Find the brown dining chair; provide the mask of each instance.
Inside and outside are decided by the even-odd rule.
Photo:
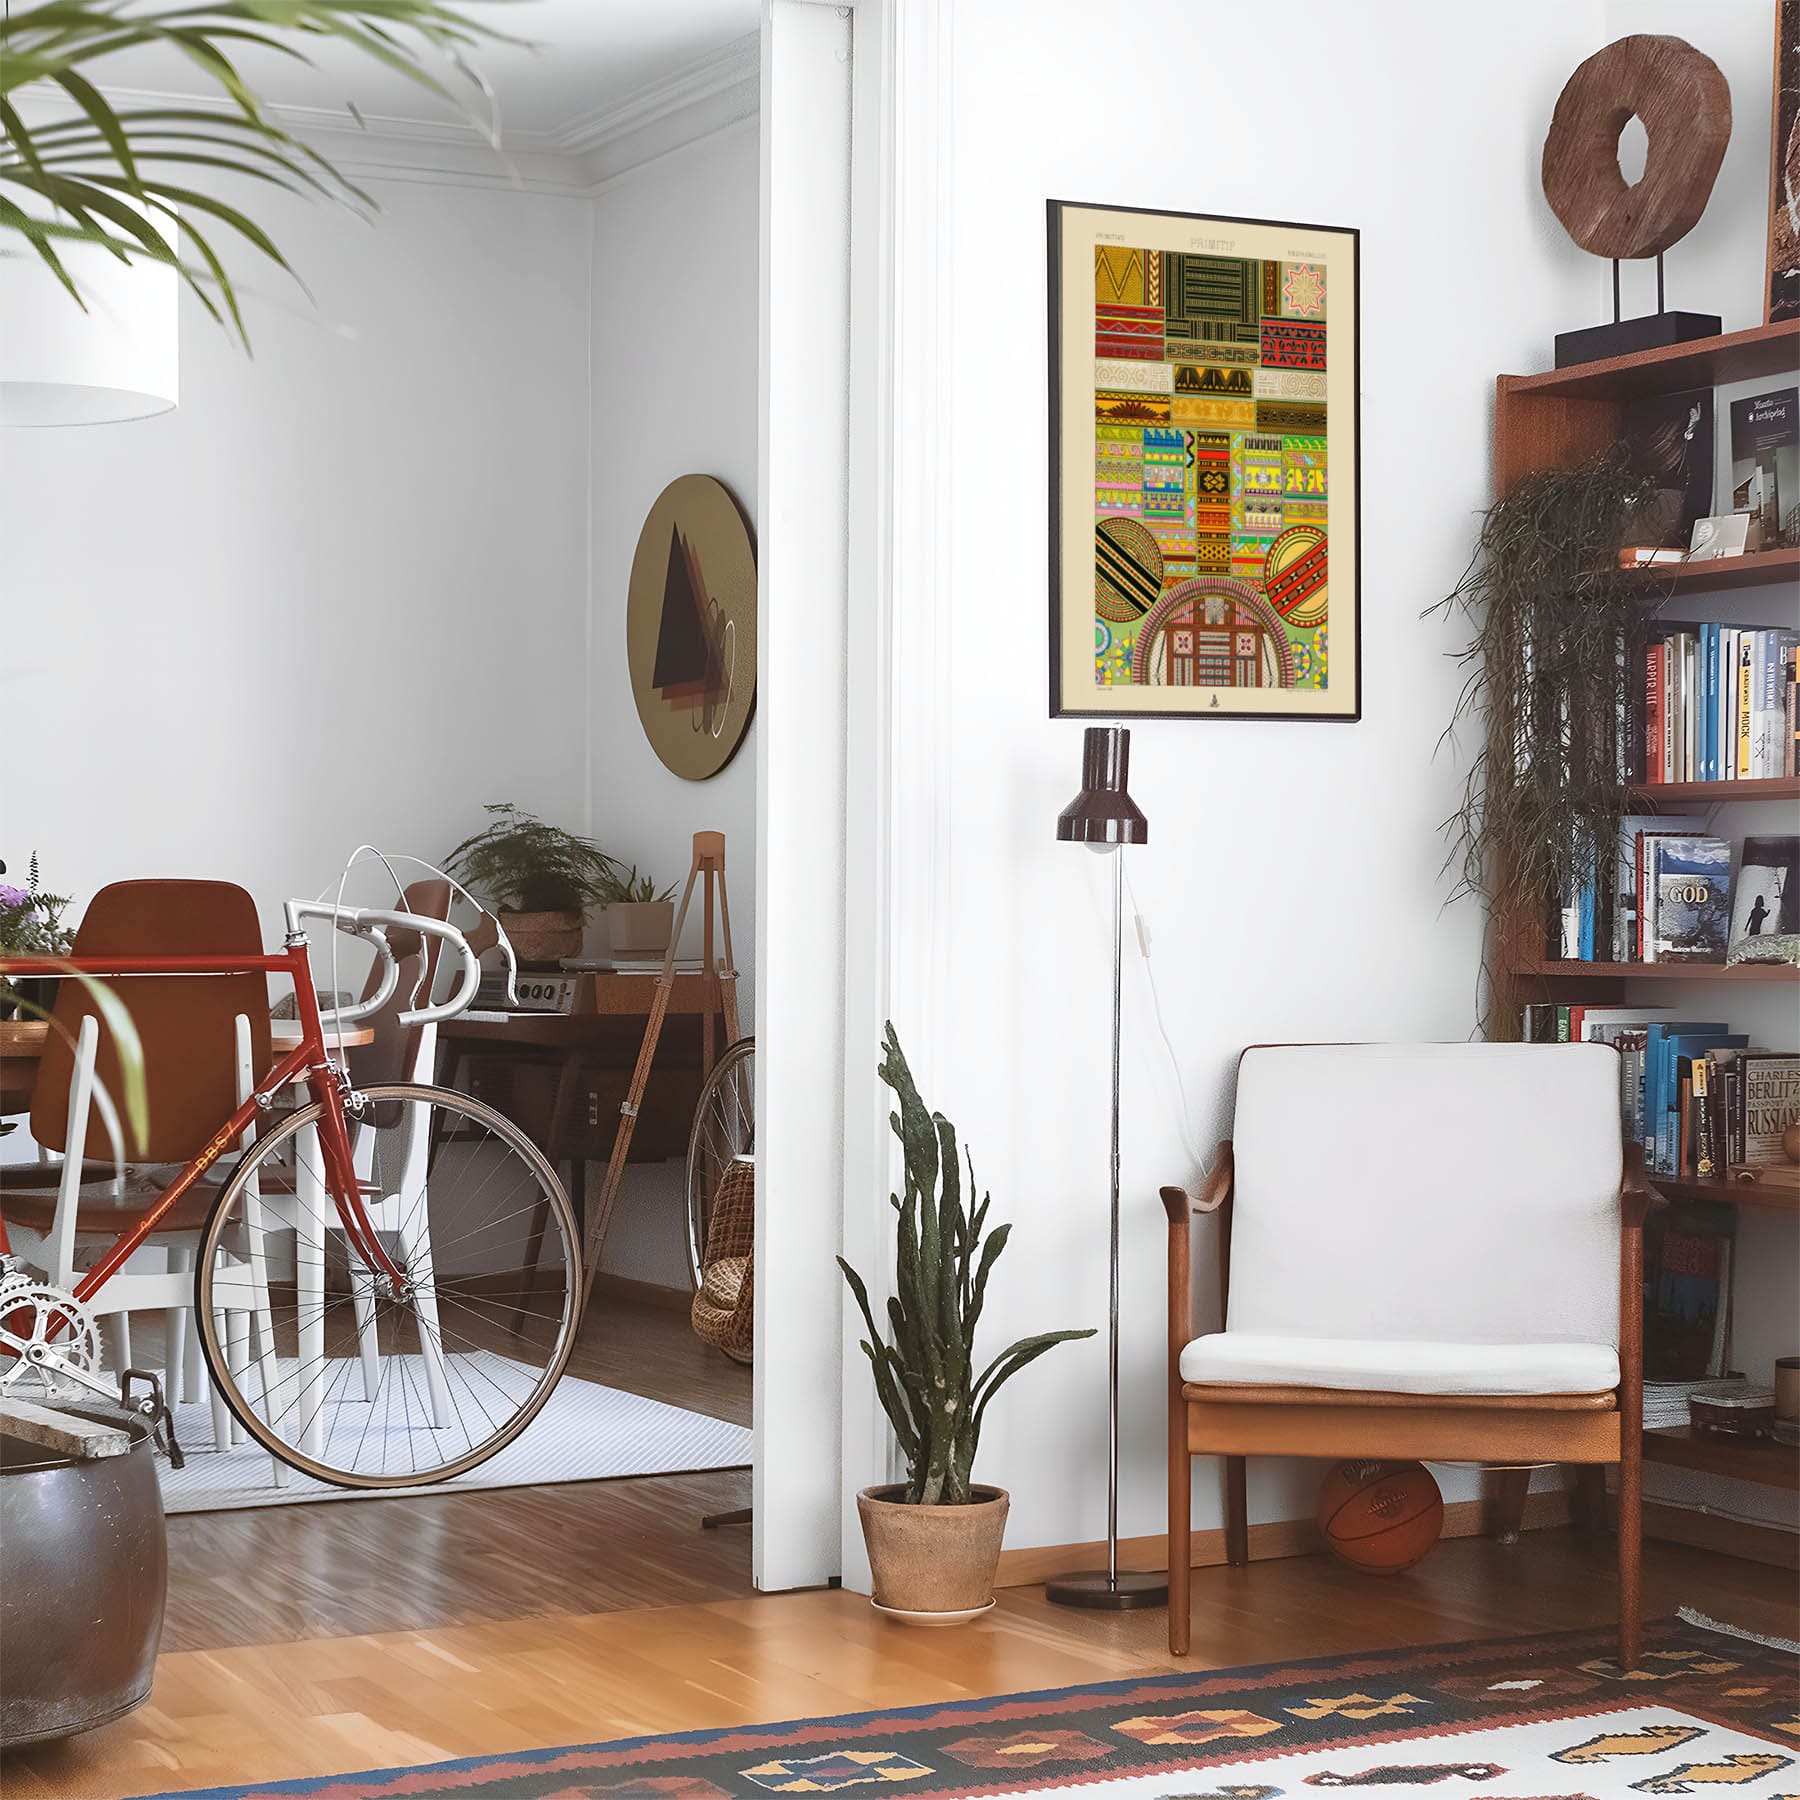
[[[123,1100],[130,1072],[91,992],[77,981],[61,981],[32,1096],[29,1130],[41,1150],[60,1155],[61,1161],[2,1170],[7,1226],[37,1240],[36,1261],[52,1283],[74,1286],[80,1249],[105,1245],[140,1222],[174,1168],[195,1156],[240,1103],[247,1067],[253,1080],[271,1064],[267,978],[254,973],[210,976],[133,976],[109,984],[138,1034],[145,1105],[143,1137],[131,1139]],[[85,911],[71,953],[80,957],[262,954],[264,947],[254,901],[241,887],[221,881],[171,879],[119,881],[100,889]],[[197,1182],[158,1223],[147,1243],[166,1253],[163,1271],[142,1269],[140,1254],[87,1302],[108,1325],[112,1356],[121,1369],[131,1362],[130,1313],[155,1310],[164,1314],[168,1400],[200,1398],[201,1362],[193,1319],[195,1249],[218,1184]],[[241,1433],[215,1394],[214,1426],[220,1449]],[[95,1087],[109,1095],[126,1140],[116,1149]]]

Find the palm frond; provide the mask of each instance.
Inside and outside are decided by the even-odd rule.
[[[222,226],[298,280],[279,248],[247,212],[195,183],[210,175],[254,181],[373,214],[376,203],[313,147],[301,143],[269,114],[238,66],[245,55],[269,52],[310,63],[309,48],[332,40],[448,99],[457,94],[427,63],[439,57],[457,82],[486,93],[466,54],[484,45],[519,42],[445,0],[166,0],[145,7],[134,0],[45,0],[0,17],[0,255],[12,244],[38,258],[81,305],[81,283],[58,249],[73,243],[99,247],[128,262],[143,260],[174,267],[216,320],[227,318],[247,350],[248,337],[230,275],[212,236]],[[109,100],[95,65],[122,52],[150,47],[178,51],[218,89],[223,106],[120,107]],[[73,115],[30,119],[12,98],[29,89],[58,97]],[[509,0],[474,0],[487,8]],[[175,248],[185,239],[191,260]]]

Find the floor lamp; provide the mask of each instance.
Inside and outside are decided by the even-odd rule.
[[[1107,1566],[1102,1570],[1077,1572],[1046,1583],[1047,1598],[1059,1604],[1092,1609],[1123,1610],[1166,1604],[1169,1585],[1165,1574],[1118,1569],[1118,1442],[1120,1275],[1120,1151],[1123,874],[1122,847],[1148,842],[1148,821],[1128,795],[1129,730],[1119,726],[1087,727],[1084,740],[1081,793],[1057,817],[1057,840],[1084,844],[1099,854],[1112,853],[1113,933],[1111,1137],[1110,1185]]]

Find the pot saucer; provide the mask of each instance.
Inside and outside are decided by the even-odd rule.
[[[920,1611],[887,1607],[871,1599],[870,1604],[876,1611],[898,1623],[925,1628],[954,1626],[976,1619],[992,1609],[997,1602],[993,1597],[984,1604],[976,1608],[946,1611]]]

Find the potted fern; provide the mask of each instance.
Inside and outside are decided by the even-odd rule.
[[[609,898],[617,870],[611,859],[592,841],[549,824],[508,802],[487,804],[488,825],[456,846],[446,859],[446,869],[476,893],[495,903],[519,961],[526,966],[556,966],[560,959],[580,954],[586,909]]]
[[[908,1467],[905,1483],[863,1489],[857,1497],[878,1608],[909,1623],[946,1625],[972,1618],[992,1604],[994,1579],[1009,1502],[1004,1489],[974,1485],[971,1476],[986,1408],[1003,1383],[1056,1344],[1094,1335],[1091,1329],[1050,1332],[1018,1340],[976,1373],[974,1340],[991,1272],[1010,1235],[1010,1222],[984,1235],[991,1195],[974,1205],[972,1160],[966,1187],[954,1126],[940,1114],[926,1110],[890,1022],[878,1072],[899,1101],[890,1123],[903,1148],[905,1194],[889,1196],[897,1216],[896,1294],[887,1302],[890,1339],[877,1328],[865,1283],[841,1256],[837,1259],[869,1329],[863,1344],[880,1398]]]

